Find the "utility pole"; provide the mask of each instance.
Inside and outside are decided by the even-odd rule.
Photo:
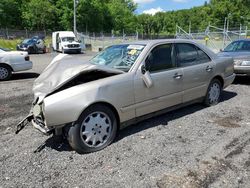
[[[75,35],[77,35],[76,22],[76,8],[79,2],[79,0],[74,0],[74,31]]]

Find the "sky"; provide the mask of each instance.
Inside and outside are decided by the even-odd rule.
[[[138,7],[136,11],[137,14],[145,13],[154,15],[157,12],[163,11],[178,10],[183,9],[187,9],[191,8],[195,6],[199,6],[204,4],[205,0],[134,0],[137,4],[138,2]]]

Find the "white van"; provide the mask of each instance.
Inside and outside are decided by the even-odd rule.
[[[78,41],[75,35],[72,31],[57,31],[52,33],[52,46],[54,51],[62,52],[63,53],[72,52],[81,53],[82,47],[81,43]]]

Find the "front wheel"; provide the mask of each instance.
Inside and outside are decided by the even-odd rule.
[[[91,106],[84,111],[80,116],[78,120],[69,128],[68,133],[68,139],[69,143],[73,149],[79,153],[86,153],[98,151],[106,147],[113,142],[114,138],[115,140],[118,124],[117,119],[114,113],[110,108],[105,105],[99,104]]]
[[[220,100],[221,96],[222,86],[221,82],[217,79],[213,79],[209,85],[206,96],[204,102],[205,105],[208,106],[212,106],[218,104]]]

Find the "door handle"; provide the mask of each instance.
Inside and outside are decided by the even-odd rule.
[[[175,73],[174,77],[173,75],[173,78],[179,80],[177,79],[181,79],[183,75],[178,73]]]
[[[207,72],[211,72],[213,69],[213,67],[209,66],[207,66],[206,69]]]

